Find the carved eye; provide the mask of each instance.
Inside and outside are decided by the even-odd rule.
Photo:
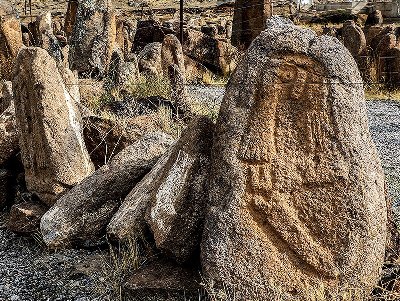
[[[281,80],[281,81],[286,83],[295,81],[297,78],[298,72],[297,67],[293,65],[283,64],[284,65],[280,66],[278,73],[278,75]]]

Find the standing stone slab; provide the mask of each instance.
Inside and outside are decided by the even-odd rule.
[[[185,72],[184,57],[181,43],[175,35],[169,34],[165,36],[162,45],[161,52],[161,56],[163,72],[165,77],[168,77],[169,72],[168,71],[169,66],[174,64],[177,65],[182,75],[184,76]]]
[[[247,48],[251,43],[265,28],[265,23],[267,19],[272,15],[272,1],[268,0],[236,0],[234,10],[233,24],[231,41],[233,45],[239,48]]]
[[[0,15],[0,75],[3,79],[10,80],[12,79],[12,73],[14,65],[14,62],[18,53],[18,52],[23,45],[21,27],[20,21],[14,17],[9,15],[3,16]]]
[[[365,52],[366,48],[366,39],[364,33],[361,28],[357,25],[356,25],[354,21],[347,21],[343,26],[342,31],[342,35],[343,43],[345,46],[355,58],[356,58]]]
[[[22,158],[24,164],[26,181],[29,190],[35,193],[48,205],[52,205],[60,194],[73,186],[92,173],[94,169],[82,137],[81,116],[58,70],[55,62],[45,50],[40,48],[30,47],[21,49],[17,58],[13,86],[17,126],[20,131],[20,143]]]
[[[360,75],[355,62],[348,51],[336,39],[326,36],[317,37],[314,32],[294,26],[292,22],[279,18],[273,18],[268,21],[266,30],[254,41],[229,82],[217,123],[212,153],[210,184],[210,200],[202,244],[202,263],[204,276],[234,289],[238,300],[273,300],[275,292],[281,291],[283,300],[306,300],[305,295],[324,288],[331,293],[351,288],[367,293],[375,284],[384,260],[387,216],[382,167],[368,129],[366,107]]]
[[[154,42],[146,45],[143,49],[138,55],[138,64],[140,73],[142,73],[147,76],[154,77],[158,77],[163,75],[162,66],[162,61],[161,56],[162,44],[158,42]]]
[[[132,191],[126,198],[118,211],[114,216],[107,228],[107,232],[111,237],[122,240],[132,237],[140,236],[147,224],[154,236],[155,241],[158,248],[179,262],[184,262],[190,259],[199,246],[201,237],[205,206],[207,201],[207,188],[213,127],[212,121],[204,117],[194,120],[183,133],[181,137],[159,161],[152,170]]]
[[[41,229],[45,243],[52,247],[63,247],[79,243],[92,244],[99,240],[105,233],[105,228],[122,201],[138,182],[155,164],[159,158],[173,142],[172,137],[162,133],[151,133],[141,137],[138,141],[126,148],[113,158],[109,164],[103,166],[64,195],[57,202],[43,217],[41,221]]]
[[[94,76],[104,76],[108,69],[108,65],[110,61],[115,42],[116,28],[115,15],[111,0],[83,0],[78,2],[78,6],[76,19],[70,41],[70,46],[69,61],[72,70],[76,70],[80,73],[85,73]]]
[[[67,6],[67,10],[65,18],[64,27],[64,31],[65,33],[67,38],[69,39],[73,31],[74,25],[75,25],[78,7],[78,1],[76,0],[69,0]]]
[[[63,54],[59,43],[56,37],[53,32],[53,25],[51,13],[52,12],[48,11],[38,16],[31,26],[32,30],[33,38],[33,46],[40,47],[46,50],[56,61],[59,66],[63,61]]]

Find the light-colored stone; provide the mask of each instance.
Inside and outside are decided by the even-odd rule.
[[[71,188],[93,172],[94,168],[86,149],[82,135],[81,115],[64,82],[63,78],[58,71],[56,64],[46,50],[34,47],[22,48],[17,57],[13,86],[17,125],[20,132],[20,143],[22,158],[25,169],[25,176],[28,188],[32,192],[36,193],[45,204],[52,205],[60,194]]]
[[[63,54],[59,43],[53,32],[52,19],[51,12],[49,11],[38,16],[32,26],[33,44],[32,46],[40,47],[46,50],[56,61],[59,66],[63,63]]]
[[[78,2],[76,19],[73,31],[70,40],[70,51],[69,56],[70,68],[84,74],[92,76],[98,76],[102,77],[106,75],[114,46],[115,42],[116,29],[115,14],[111,0],[83,0]]]
[[[0,165],[5,163],[10,157],[18,152],[19,148],[19,132],[17,128],[15,117],[15,111],[13,102],[11,102],[10,106],[4,111],[0,115]]]
[[[278,297],[282,300],[305,300],[321,291],[339,295],[348,289],[368,296],[378,278],[385,256],[387,213],[384,186],[384,175],[375,146],[370,136],[362,81],[354,59],[338,40],[327,36],[318,37],[313,31],[296,27],[290,20],[274,17],[268,20],[266,29],[253,42],[228,84],[217,123],[213,143],[210,183],[210,200],[202,244],[202,264],[204,276],[227,288],[233,288],[237,300],[270,300]]]
[[[171,137],[162,133],[151,133],[142,137],[132,145],[126,148],[113,158],[108,164],[103,166],[72,189],[58,200],[56,204],[44,215],[41,221],[41,230],[45,243],[51,247],[65,247],[80,243],[95,244],[104,234],[106,226],[124,198],[125,198],[139,180],[152,168],[159,158],[174,141]]]

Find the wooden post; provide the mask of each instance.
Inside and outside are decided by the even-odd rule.
[[[184,7],[184,0],[180,0],[180,41],[183,46],[183,29],[184,15],[184,11],[183,13]]]

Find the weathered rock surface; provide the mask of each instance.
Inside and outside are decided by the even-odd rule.
[[[171,101],[179,108],[183,111],[186,112],[190,110],[190,105],[188,102],[188,97],[185,84],[185,78],[177,64],[171,64],[168,68],[168,76],[170,81],[171,87]]]
[[[170,34],[174,34],[174,30],[169,28],[161,26],[160,22],[151,19],[149,20],[143,20],[138,22],[137,25],[136,33],[134,38],[133,49],[136,52],[141,50],[148,44],[156,42],[161,43],[163,42],[165,35]]]
[[[67,11],[65,17],[64,27],[64,31],[66,35],[67,39],[69,39],[73,31],[76,20],[77,13],[78,7],[78,1],[76,0],[69,0],[67,6]]]
[[[92,173],[94,169],[82,137],[81,116],[58,70],[55,62],[45,49],[30,47],[21,49],[17,58],[13,86],[17,126],[20,131],[20,144],[23,163],[25,167],[25,176],[28,188],[32,192],[37,194],[45,204],[51,205],[55,202],[59,195],[73,186]]]
[[[168,70],[169,66],[174,64],[177,65],[182,75],[185,76],[185,70],[184,57],[181,43],[175,35],[169,34],[165,36],[165,37],[162,43],[161,55],[162,65],[164,76],[168,77]]]
[[[139,79],[139,68],[137,58],[134,54],[129,55],[130,61],[125,61],[123,53],[119,49],[114,51],[111,58],[110,65],[105,85],[106,85],[105,89],[110,89],[118,87],[122,89],[130,84],[135,84]]]
[[[161,260],[151,263],[134,272],[124,286],[124,291],[128,296],[134,300],[147,300],[150,296],[156,300],[175,301],[186,300],[190,301],[198,300],[201,289],[200,283],[201,281],[199,271],[180,266],[172,262],[164,260]]]
[[[144,47],[142,51],[138,55],[138,59],[139,69],[140,73],[146,74],[148,76],[152,76],[157,77],[163,75],[162,66],[162,60],[161,56],[162,44],[158,42],[154,42],[149,44]]]
[[[40,219],[44,215],[48,208],[42,204],[33,202],[26,202],[24,203],[17,204],[11,207],[9,220],[7,225],[8,229],[14,232],[21,233],[33,233],[39,229]]]
[[[0,114],[0,165],[4,163],[13,155],[18,152],[19,148],[19,132],[16,124],[14,104],[12,102],[9,107],[5,111]]]
[[[234,290],[239,300],[271,300],[278,291],[282,300],[305,300],[305,294],[313,293],[303,288],[323,288],[329,293],[341,292],[349,288],[359,290],[369,295],[370,289],[376,284],[385,253],[387,212],[384,189],[384,177],[379,158],[369,132],[363,88],[356,64],[348,51],[337,40],[327,36],[318,37],[313,31],[296,27],[290,21],[280,18],[270,18],[265,31],[255,40],[233,75],[227,88],[216,127],[213,144],[210,183],[210,200],[202,244],[202,264],[205,277]]]
[[[201,63],[213,72],[224,75],[230,74],[236,68],[237,54],[237,49],[229,44],[204,34],[199,31],[189,29],[184,31],[184,39],[183,50],[186,55],[195,60]]]
[[[63,54],[59,43],[53,32],[52,19],[51,13],[50,11],[37,16],[36,20],[31,27],[32,28],[33,42],[33,46],[40,47],[44,49],[56,60],[57,64],[62,64],[63,60]]]
[[[116,22],[116,40],[115,42],[124,55],[124,57],[128,56],[131,52],[135,35],[136,34],[137,22],[136,20],[131,20],[127,18],[123,18],[119,17]]]
[[[106,75],[114,46],[116,31],[115,15],[111,0],[83,0],[78,2],[78,6],[75,24],[70,40],[70,46],[69,61],[72,70],[76,70],[80,73],[89,74],[92,76],[102,76]]]
[[[139,183],[135,187],[126,198],[108,226],[107,231],[110,236],[120,240],[124,240],[130,237],[140,237],[147,222],[154,236],[157,247],[180,262],[188,260],[199,245],[205,205],[207,201],[207,182],[209,166],[209,157],[213,128],[213,124],[207,118],[200,118],[191,123],[174,146],[163,156],[148,175]]]
[[[151,133],[140,138],[137,142],[126,148],[112,159],[109,164],[105,165],[84,180],[59,199],[55,205],[44,215],[41,221],[41,230],[45,243],[52,247],[62,247],[82,243],[91,244],[99,240],[105,233],[105,228],[121,202],[140,179],[152,168],[159,158],[174,141],[171,137],[162,133]]]
[[[369,14],[368,15],[365,25],[368,26],[382,25],[383,23],[383,19],[382,12],[379,10],[375,10]]]
[[[233,24],[232,36],[231,40],[233,45],[239,48],[247,48],[251,43],[265,28],[265,23],[268,18],[272,15],[272,8],[270,0],[239,0],[235,2]]]
[[[343,43],[353,56],[357,58],[360,55],[366,50],[366,39],[364,33],[361,28],[357,25],[356,25],[354,21],[347,21],[343,26],[342,31],[342,35]]]
[[[9,15],[0,16],[0,75],[3,79],[8,80],[12,80],[12,73],[15,60],[19,50],[23,46],[22,37],[22,33],[21,28],[20,21],[14,17]]]

